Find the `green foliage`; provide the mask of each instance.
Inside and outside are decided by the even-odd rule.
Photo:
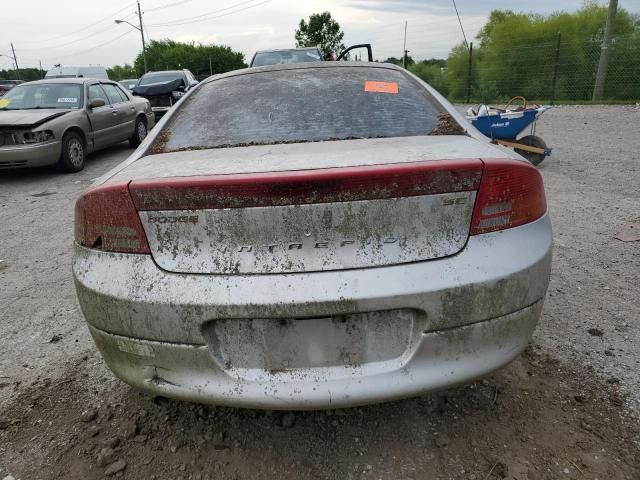
[[[449,97],[456,100],[461,100],[466,98],[469,75],[469,53],[466,47],[462,43],[453,48],[447,60],[445,74],[446,80],[449,90]],[[478,55],[474,51],[471,81],[471,89],[472,93],[478,90]]]
[[[403,58],[390,57],[383,61],[385,63],[391,63],[399,66],[403,66]],[[407,55],[407,67],[408,67],[415,64],[415,60],[409,55]]]
[[[0,79],[5,80],[16,80],[31,81],[38,80],[44,78],[46,71],[42,70],[38,68],[20,68],[20,75],[17,74],[16,70],[13,69],[9,70],[0,70]]]
[[[473,51],[472,98],[477,101],[489,102],[521,95],[532,100],[551,97],[555,62],[558,53],[555,98],[562,100],[584,100],[591,99],[608,9],[590,1],[575,13],[559,12],[546,16],[497,10],[491,13],[487,22],[478,35]],[[640,31],[640,21],[623,9],[619,9],[616,19],[604,98],[634,100],[640,98]],[[465,46],[459,44],[451,52],[447,60],[447,76],[450,97],[454,100],[461,100],[466,97],[468,73],[468,52]],[[560,33],[560,46],[557,50],[558,33]]]
[[[187,68],[199,79],[207,78],[212,73],[217,74],[246,67],[243,53],[233,51],[230,47],[177,42],[167,39],[158,41],[153,41],[147,46],[146,53],[147,66],[149,71],[173,70]],[[144,71],[144,60],[141,52],[136,58],[134,64],[134,69],[137,74],[132,77],[140,77]]]
[[[437,66],[441,68],[445,68],[446,66],[446,59],[431,58],[431,59],[422,60],[420,63],[427,65],[433,65]]]
[[[413,65],[410,65],[408,69],[410,71],[444,95],[448,95],[448,86],[447,79],[444,68],[435,63],[431,63],[426,60]]]
[[[110,68],[107,68],[107,72],[110,79],[117,81],[127,79],[133,79],[138,78],[138,74],[133,66],[128,64],[121,65],[123,66],[116,65]]]
[[[319,47],[324,55],[338,54],[345,49],[343,42],[344,32],[342,31],[338,22],[333,19],[330,12],[327,11],[320,14],[311,14],[308,24],[303,18],[299,23],[299,27],[295,32],[296,47]]]

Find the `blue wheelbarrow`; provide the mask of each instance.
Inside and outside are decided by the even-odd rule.
[[[547,156],[551,155],[552,149],[547,146],[543,139],[535,135],[537,119],[549,108],[537,105],[529,106],[523,97],[515,97],[504,108],[488,107],[481,106],[477,113],[471,109],[467,114],[467,119],[482,133],[494,142],[511,148],[535,165],[539,165]],[[516,109],[508,109],[515,100],[521,100],[523,105]],[[529,134],[520,138],[516,138],[527,128],[531,128]]]

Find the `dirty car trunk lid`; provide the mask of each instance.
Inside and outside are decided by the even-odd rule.
[[[131,178],[130,190],[146,233],[154,260],[164,270],[179,273],[217,274],[259,274],[322,271],[372,267],[433,259],[456,254],[467,242],[475,196],[482,170],[481,156],[501,156],[500,150],[467,137],[407,137],[395,138],[215,149],[154,155],[142,158],[112,178]]]

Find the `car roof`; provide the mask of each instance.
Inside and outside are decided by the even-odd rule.
[[[150,71],[144,74],[143,76],[147,76],[159,74],[183,74],[186,69],[181,69],[183,70],[174,70],[154,71]]]
[[[321,62],[314,62],[283,64],[278,64],[256,67],[251,67],[232,71],[212,76],[199,83],[204,84],[224,78],[226,78],[243,75],[248,75],[278,71],[311,69],[326,68],[330,69],[351,68],[367,68],[385,70],[394,70],[402,72],[406,72],[406,70],[396,65],[390,63],[350,61],[325,61]]]
[[[83,77],[67,77],[65,78],[47,78],[30,82],[26,82],[20,85],[35,84],[77,84],[81,85],[81,84],[97,82],[107,83],[117,83],[111,80],[97,78]]]

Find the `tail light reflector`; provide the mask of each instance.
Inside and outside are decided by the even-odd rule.
[[[86,247],[113,252],[149,254],[150,250],[144,231],[128,189],[128,182],[99,186],[86,191],[77,201],[75,207],[75,221],[74,226],[76,243]]]
[[[521,161],[505,159],[489,159],[484,161],[485,165],[477,197],[472,220],[471,235],[486,233],[511,228],[531,222],[543,216],[546,211],[546,201],[542,178],[537,169],[531,165]]]

